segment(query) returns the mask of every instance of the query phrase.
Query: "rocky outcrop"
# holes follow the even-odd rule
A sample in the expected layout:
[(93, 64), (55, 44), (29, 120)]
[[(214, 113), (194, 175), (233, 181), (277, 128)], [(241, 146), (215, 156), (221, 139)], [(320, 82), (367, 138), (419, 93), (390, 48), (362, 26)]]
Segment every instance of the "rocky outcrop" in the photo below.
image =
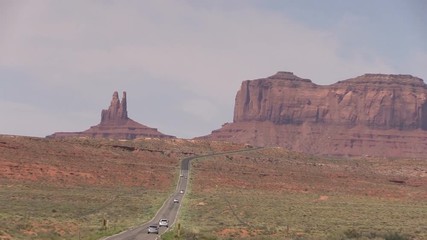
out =
[(422, 79), (407, 75), (366, 74), (361, 76), (324, 86), (315, 84), (309, 80), (300, 78), (289, 72), (280, 72), (264, 79), (248, 80), (243, 82), (236, 96), (233, 123), (224, 124), (222, 128), (202, 138), (214, 140), (221, 140), (245, 143), (261, 146), (283, 146), (294, 150), (317, 154), (348, 155), (412, 156), (420, 156), (427, 152), (427, 88)]
[(51, 138), (81, 137), (101, 138), (124, 139), (147, 138), (176, 138), (173, 136), (167, 135), (160, 132), (155, 128), (148, 127), (133, 120), (128, 117), (127, 108), (126, 92), (123, 92), (122, 101), (119, 100), (118, 92), (114, 92), (111, 103), (108, 109), (101, 110), (101, 120), (100, 124), (91, 127), (87, 130), (82, 132), (58, 132), (46, 137)]
[(129, 120), (127, 113), (127, 109), (126, 92), (123, 92), (122, 100), (121, 103), (118, 96), (118, 92), (114, 92), (112, 100), (110, 106), (108, 110), (102, 110), (101, 115), (101, 124), (115, 124), (119, 125), (124, 123), (128, 120)]

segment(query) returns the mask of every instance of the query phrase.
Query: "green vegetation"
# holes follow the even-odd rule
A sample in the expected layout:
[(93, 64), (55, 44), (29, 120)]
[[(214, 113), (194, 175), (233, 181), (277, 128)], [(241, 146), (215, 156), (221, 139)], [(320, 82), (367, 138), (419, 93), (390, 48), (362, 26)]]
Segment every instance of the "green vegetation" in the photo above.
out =
[[(176, 237), (176, 228), (163, 239), (216, 239), (220, 240), (237, 239), (274, 239), (337, 240), (353, 239), (362, 240), (372, 239), (379, 240), (427, 239), (427, 203), (425, 199), (425, 188), (418, 184), (424, 181), (422, 177), (413, 177), (422, 173), (416, 169), (423, 167), (426, 162), (401, 160), (391, 162), (385, 159), (325, 159), (305, 156), (276, 149), (267, 149), (247, 154), (219, 157), (193, 162), (191, 189), (187, 193), (179, 220), (182, 226), (181, 238)], [(411, 175), (414, 185), (396, 184), (388, 181), (404, 174)]]
[(366, 197), (345, 196), (341, 195), (335, 196), (329, 196), (327, 200), (320, 200), (320, 195), (305, 193), (277, 193), (237, 189), (218, 189), (218, 191), (209, 193), (191, 193), (187, 195), (187, 199), (182, 209), (180, 222), (188, 232), (210, 237), (213, 232), (221, 239), (344, 239), (411, 239), (410, 236), (415, 236), (421, 239), (427, 239), (427, 228), (425, 221), (427, 214), (427, 202), (405, 202)]
[[(370, 233), (360, 233), (352, 229), (339, 234), (334, 235), (330, 235), (326, 238), (329, 240), (408, 240), (413, 239), (407, 235), (394, 232), (395, 233), (368, 232)], [(201, 240), (218, 240), (221, 239), (211, 234), (203, 233), (197, 233), (191, 232), (186, 229), (181, 229), (179, 232), (177, 228), (174, 228), (161, 236), (161, 240), (186, 240), (190, 239)], [(318, 238), (306, 237), (300, 235), (301, 236), (286, 236), (280, 239), (305, 240), (303, 239), (316, 239)], [(257, 236), (259, 237), (250, 237), (250, 239), (277, 239), (277, 237)], [(236, 238), (234, 237), (220, 238), (222, 239), (231, 240)], [(244, 237), (244, 239), (248, 239), (248, 237)]]
[(149, 191), (139, 188), (126, 188), (74, 187), (67, 188), (49, 185), (37, 184), (16, 185), (9, 183), (1, 183), (0, 188), (0, 227), (0, 238), (9, 236), (14, 239), (96, 239), (122, 231), (132, 226), (143, 223), (152, 218), (167, 196), (168, 192)]
[[(240, 239), (259, 240), (263, 239), (336, 240), (394, 240), (427, 239), (427, 207), (425, 183), (426, 162), (413, 159), (390, 160), (384, 159), (328, 159), (305, 155), (278, 148), (267, 148), (245, 153), (229, 153), (224, 156), (206, 157), (193, 162), (189, 188), (184, 198), (178, 221), (167, 233), (162, 236), (163, 240), (183, 239), (218, 240)], [(2, 146), (0, 155), (0, 196), (0, 239), (99, 239), (149, 221), (172, 191), (179, 173), (179, 158), (242, 149), (240, 145), (176, 140), (165, 141), (155, 140), (121, 141), (77, 139), (53, 140), (30, 138), (0, 137)]]
[(189, 239), (193, 240), (218, 240), (218, 238), (212, 234), (203, 233), (198, 233), (192, 232), (185, 228), (180, 228), (179, 231), (177, 226), (174, 226), (174, 228), (167, 232), (162, 235), (161, 236), (161, 240), (185, 240)]
[(98, 239), (146, 222), (153, 217), (155, 213), (174, 189), (179, 172), (179, 160), (186, 156), (202, 155), (207, 153), (227, 151), (241, 148), (241, 145), (179, 140), (141, 139), (130, 141), (99, 139), (50, 139), (0, 135), (0, 239)]

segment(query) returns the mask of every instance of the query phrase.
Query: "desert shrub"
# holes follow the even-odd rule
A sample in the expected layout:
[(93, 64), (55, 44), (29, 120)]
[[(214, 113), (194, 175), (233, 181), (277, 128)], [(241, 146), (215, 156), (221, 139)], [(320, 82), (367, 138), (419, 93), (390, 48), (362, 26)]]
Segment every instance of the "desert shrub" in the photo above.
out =
[(384, 239), (387, 240), (409, 240), (410, 238), (410, 237), (399, 233), (393, 232), (395, 233), (389, 233), (385, 234)]
[(356, 230), (354, 229), (348, 229), (350, 230), (346, 230), (344, 233), (345, 237), (351, 239), (356, 239), (361, 237), (363, 235)]
[(403, 234), (395, 232), (389, 233), (378, 232), (374, 231), (370, 232), (361, 232), (357, 230), (353, 229), (348, 229), (343, 232), (330, 235), (328, 239), (333, 240), (410, 240), (411, 238), (410, 236)]
[(205, 234), (199, 233), (195, 233), (181, 227), (180, 234), (178, 237), (178, 232), (177, 228), (175, 228), (172, 230), (167, 232), (162, 235), (161, 234), (161, 239), (164, 240), (216, 240), (218, 239), (214, 236), (209, 236)]

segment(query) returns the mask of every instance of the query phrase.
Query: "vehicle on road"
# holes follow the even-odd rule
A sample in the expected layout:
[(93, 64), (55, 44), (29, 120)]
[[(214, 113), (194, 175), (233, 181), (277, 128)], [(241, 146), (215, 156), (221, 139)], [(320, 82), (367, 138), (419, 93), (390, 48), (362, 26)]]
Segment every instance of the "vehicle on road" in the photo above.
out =
[(184, 190), (180, 190), (180, 193), (183, 194), (184, 192)]
[(175, 198), (176, 199), (173, 199), (174, 204), (175, 203), (179, 203), (179, 200)]
[(168, 227), (168, 220), (166, 219), (161, 219), (159, 222), (159, 227)]
[(156, 225), (150, 225), (147, 230), (147, 232), (148, 234), (153, 233), (159, 234), (159, 227)]

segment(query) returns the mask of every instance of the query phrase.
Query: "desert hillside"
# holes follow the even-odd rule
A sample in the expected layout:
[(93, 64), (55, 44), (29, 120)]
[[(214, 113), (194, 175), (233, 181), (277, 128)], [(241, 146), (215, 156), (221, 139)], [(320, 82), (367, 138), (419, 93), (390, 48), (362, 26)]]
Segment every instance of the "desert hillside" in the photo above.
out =
[[(222, 156), (206, 157), (193, 163), (190, 181), (191, 189), (186, 196), (179, 221), (182, 225), (185, 236), (198, 236), (202, 239), (275, 239), (279, 236), (286, 236), (290, 239), (303, 236), (307, 239), (334, 239), (354, 231), (362, 236), (373, 234), (380, 236), (390, 233), (426, 239), (425, 225), (427, 190), (427, 161), (414, 159), (392, 159), (367, 157), (351, 158), (328, 158), (311, 156), (277, 147), (258, 149), (245, 153), (235, 153)], [(0, 239), (71, 239), (79, 236), (83, 239), (96, 239), (113, 234), (149, 220), (173, 190), (179, 173), (179, 161), (185, 157), (250, 148), (250, 146), (223, 142), (170, 139), (137, 139), (132, 141), (78, 138), (48, 139), (2, 135), (0, 139), (0, 208), (2, 213), (0, 217)], [(109, 221), (106, 229), (101, 225), (104, 220)], [(375, 216), (369, 213), (376, 210)]]
[[(174, 139), (139, 139), (132, 141), (76, 138), (54, 139), (0, 135), (0, 225), (0, 239), (70, 239), (80, 236), (84, 239), (96, 239), (106, 235), (111, 235), (136, 224), (148, 221), (161, 205), (174, 186), (179, 173), (179, 162), (184, 157), (243, 148), (243, 145), (189, 141)], [(108, 220), (110, 228), (106, 231), (99, 231), (104, 218)]]

